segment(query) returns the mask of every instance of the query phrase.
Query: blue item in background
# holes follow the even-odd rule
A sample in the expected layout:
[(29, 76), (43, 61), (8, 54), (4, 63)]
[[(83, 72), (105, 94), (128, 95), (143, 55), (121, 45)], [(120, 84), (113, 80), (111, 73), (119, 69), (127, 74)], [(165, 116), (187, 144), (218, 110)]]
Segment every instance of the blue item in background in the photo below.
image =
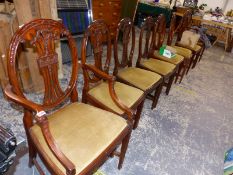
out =
[(84, 32), (90, 23), (91, 21), (90, 16), (88, 10), (84, 11), (72, 10), (59, 10), (58, 13), (58, 17), (61, 18), (63, 23), (72, 34), (80, 34)]

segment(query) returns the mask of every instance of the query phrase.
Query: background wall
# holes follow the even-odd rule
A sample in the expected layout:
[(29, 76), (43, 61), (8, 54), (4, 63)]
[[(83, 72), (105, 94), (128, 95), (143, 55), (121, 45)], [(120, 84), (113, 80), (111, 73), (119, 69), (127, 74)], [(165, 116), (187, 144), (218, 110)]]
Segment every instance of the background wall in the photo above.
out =
[(232, 9), (233, 9), (233, 0), (226, 0), (225, 11), (226, 12)]
[[(206, 10), (211, 9), (209, 8), (216, 9), (214, 8), (219, 7), (223, 9), (225, 13), (230, 10), (233, 9), (233, 0), (198, 0), (198, 5), (203, 4), (201, 3), (205, 3), (209, 6), (206, 7)], [(140, 0), (143, 1), (154, 1), (152, 0)], [(184, 0), (180, 0), (180, 1), (183, 5)]]
[[(199, 5), (203, 3), (207, 4), (207, 8), (205, 9), (211, 9), (209, 8), (215, 9), (217, 7), (223, 8), (227, 0), (198, 0), (198, 5)], [(231, 7), (232, 9), (233, 7), (233, 6)], [(229, 0), (231, 1), (233, 0)]]

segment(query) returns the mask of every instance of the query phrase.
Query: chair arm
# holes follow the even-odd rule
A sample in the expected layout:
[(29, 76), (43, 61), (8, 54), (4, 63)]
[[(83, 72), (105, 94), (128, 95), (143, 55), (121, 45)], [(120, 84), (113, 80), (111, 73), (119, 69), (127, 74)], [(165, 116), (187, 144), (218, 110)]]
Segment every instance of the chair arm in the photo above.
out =
[(65, 168), (68, 173), (71, 174), (75, 174), (75, 167), (73, 163), (64, 155), (57, 144), (51, 133), (49, 128), (49, 124), (46, 116), (46, 112), (38, 105), (22, 97), (15, 94), (12, 90), (12, 86), (8, 84), (4, 90), (5, 95), (11, 100), (21, 105), (28, 110), (35, 112), (36, 112), (35, 119), (38, 123), (40, 127), (44, 137), (50, 149), (54, 155)]
[(96, 68), (95, 66), (91, 65), (83, 64), (82, 66), (87, 69), (91, 71), (97, 75), (98, 76), (108, 81), (109, 91), (111, 97), (114, 103), (122, 110), (127, 114), (127, 119), (131, 124), (133, 120), (133, 111), (129, 108), (118, 98), (116, 93), (114, 89), (115, 76), (108, 75), (108, 74)]
[(15, 102), (21, 105), (28, 110), (38, 113), (41, 113), (39, 112), (43, 111), (42, 107), (41, 107), (37, 104), (32, 102), (32, 101), (27, 100), (27, 99), (15, 94), (12, 90), (12, 86), (9, 84), (5, 87), (4, 91), (4, 95), (5, 93), (6, 97)]
[(83, 65), (84, 69), (87, 69), (91, 71), (101, 78), (108, 81), (115, 81), (115, 77), (113, 76), (111, 76), (104, 72), (96, 68), (95, 66), (86, 64), (82, 64), (82, 67)]

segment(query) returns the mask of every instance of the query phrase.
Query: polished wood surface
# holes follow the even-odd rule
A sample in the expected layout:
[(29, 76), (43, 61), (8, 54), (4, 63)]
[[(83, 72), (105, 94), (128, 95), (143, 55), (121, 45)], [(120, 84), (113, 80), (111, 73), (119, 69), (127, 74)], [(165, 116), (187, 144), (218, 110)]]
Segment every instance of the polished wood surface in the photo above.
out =
[[(152, 71), (151, 70), (142, 65), (141, 62), (144, 59), (154, 58), (154, 54), (155, 48), (159, 47), (160, 44), (161, 46), (162, 41), (164, 38), (165, 37), (161, 35), (163, 35), (165, 31), (162, 31), (162, 28), (164, 28), (164, 24), (161, 23), (164, 22), (165, 22), (164, 16), (162, 15), (160, 15), (156, 21), (156, 23), (152, 17), (150, 17), (150, 16), (145, 19), (144, 23), (141, 28), (139, 39), (139, 47), (138, 58), (136, 64), (137, 67), (141, 68)], [(163, 76), (163, 81), (164, 81), (163, 85), (166, 86), (166, 94), (168, 95), (175, 76), (176, 74), (176, 69), (173, 70), (165, 75), (160, 75)], [(162, 25), (160, 29), (158, 24)], [(158, 73), (160, 72), (155, 72)]]
[[(23, 106), (24, 108), (24, 124), (28, 140), (29, 148), (30, 164), (32, 164), (34, 159), (36, 155), (36, 151), (29, 134), (29, 130), (33, 125), (34, 118), (40, 126), (44, 136), (51, 150), (61, 163), (66, 169), (69, 174), (73, 174), (75, 171), (75, 167), (61, 151), (58, 146), (55, 142), (50, 132), (48, 122), (45, 111), (53, 108), (60, 104), (69, 97), (73, 101), (77, 101), (76, 80), (76, 76), (78, 72), (77, 61), (77, 53), (75, 49), (72, 49), (72, 61), (74, 65), (72, 70), (72, 74), (68, 89), (63, 92), (58, 82), (58, 76), (57, 72), (58, 66), (58, 62), (55, 51), (54, 42), (62, 35), (67, 36), (71, 48), (75, 48), (75, 43), (70, 34), (64, 27), (61, 23), (51, 20), (42, 20), (38, 19), (31, 22), (19, 29), (13, 37), (11, 41), (9, 50), (8, 59), (8, 71), (10, 83), (5, 90), (6, 96), (11, 100)], [(44, 100), (42, 104), (37, 104), (27, 99), (24, 95), (17, 78), (16, 60), (17, 50), (20, 44), (21, 43), (30, 43), (37, 50), (38, 56), (37, 62), (42, 76), (44, 80), (45, 88)]]
[[(140, 117), (144, 101), (144, 97), (142, 97), (130, 108), (128, 107), (118, 98), (114, 89), (115, 76), (109, 75), (109, 71), (111, 60), (112, 44), (111, 40), (112, 40), (107, 24), (102, 20), (96, 20), (90, 25), (84, 35), (82, 46), (82, 65), (84, 77), (84, 83), (82, 101), (85, 103), (89, 102), (99, 107), (117, 114), (116, 112), (104, 105), (100, 102), (90, 95), (88, 93), (89, 90), (97, 85), (103, 81), (108, 81), (109, 92), (111, 97), (114, 102), (120, 109), (124, 111), (123, 117), (124, 115), (130, 122), (134, 121), (134, 128), (136, 128)], [(94, 65), (88, 64), (86, 58), (86, 47), (89, 40), (93, 48), (94, 60)], [(106, 58), (103, 57), (103, 52), (106, 48)]]
[(93, 20), (102, 19), (104, 20), (109, 27), (110, 33), (110, 34), (113, 38), (116, 32), (117, 26), (117, 25), (120, 20), (121, 16), (122, 2), (122, 0), (92, 0), (92, 2)]
[[(199, 40), (201, 48), (200, 50), (196, 51), (190, 47), (186, 45), (181, 45), (183, 44), (178, 42), (181, 40), (181, 39), (183, 32), (187, 30), (192, 30), (197, 33), (199, 32), (197, 30), (192, 28), (192, 14), (191, 10), (187, 10), (183, 15), (182, 20), (181, 20), (179, 28), (177, 30), (177, 38), (176, 43), (175, 45), (189, 49), (192, 51), (192, 57), (191, 57), (189, 65), (187, 69), (186, 74), (189, 72), (190, 68), (194, 68), (199, 60), (202, 58), (203, 53), (205, 49), (205, 45), (203, 41)], [(176, 13), (175, 14), (176, 16)]]
[[(45, 140), (50, 150), (65, 169), (67, 175), (76, 175), (75, 163), (70, 161), (60, 148), (53, 136), (50, 130), (50, 124), (47, 118), (49, 115), (46, 111), (56, 110), (57, 114), (62, 106), (62, 104), (68, 100), (71, 102), (77, 102), (78, 98), (77, 86), (78, 68), (78, 55), (75, 42), (70, 33), (64, 26), (62, 23), (48, 19), (38, 19), (26, 24), (16, 32), (11, 41), (9, 48), (7, 64), (10, 84), (5, 88), (4, 93), (8, 99), (22, 106), (24, 110), (24, 114), (23, 121), (28, 141), (29, 149), (29, 165), (35, 165), (40, 173), (40, 174), (44, 174), (43, 170), (36, 161), (37, 154), (40, 155), (43, 162), (52, 174), (63, 174), (54, 163), (43, 157), (43, 155), (49, 156), (45, 152), (41, 152), (40, 146), (40, 142), (35, 139), (32, 139), (29, 130), (33, 125), (38, 124), (41, 130)], [(44, 81), (45, 88), (44, 97), (42, 103), (36, 103), (26, 98), (20, 86), (17, 76), (16, 57), (18, 48), (21, 43), (27, 43), (33, 46), (33, 47), (37, 52), (37, 62), (39, 69)], [(112, 155), (118, 145), (122, 143), (121, 152), (118, 154), (119, 158), (119, 163), (118, 167), (121, 168), (129, 140), (132, 126), (130, 123), (131, 119), (129, 114), (128, 116), (128, 125), (122, 131), (106, 148), (97, 158), (86, 167), (84, 169), (80, 174), (92, 174), (99, 166), (103, 164), (108, 157)], [(56, 41), (60, 39), (60, 36), (67, 38), (72, 58), (72, 69), (69, 83), (66, 89), (62, 89), (58, 81), (58, 60), (55, 48)], [(64, 128), (60, 129), (65, 132)], [(77, 133), (74, 133), (74, 138)]]
[[(133, 24), (133, 21), (129, 18), (124, 18), (119, 22), (116, 35), (114, 42), (114, 59), (115, 63), (114, 70), (114, 74), (120, 82), (122, 82), (135, 87), (139, 88), (126, 80), (122, 78), (117, 75), (119, 70), (124, 69), (126, 69), (132, 67), (132, 64), (135, 47), (135, 28)], [(151, 97), (152, 101), (153, 101), (151, 109), (152, 108), (153, 110), (156, 106), (161, 92), (163, 80), (162, 81), (162, 78), (156, 82), (150, 87), (145, 91), (144, 89), (144, 91), (146, 96), (149, 98)], [(151, 93), (155, 93), (152, 96)], [(130, 46), (131, 43), (131, 48)]]

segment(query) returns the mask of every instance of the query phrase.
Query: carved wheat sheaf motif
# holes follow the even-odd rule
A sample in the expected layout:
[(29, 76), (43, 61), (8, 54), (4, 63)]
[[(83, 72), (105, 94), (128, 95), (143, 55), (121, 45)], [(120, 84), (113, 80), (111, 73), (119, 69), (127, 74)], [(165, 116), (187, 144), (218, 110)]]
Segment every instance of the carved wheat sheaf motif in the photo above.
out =
[(56, 52), (55, 51), (55, 41), (59, 39), (60, 36), (54, 31), (51, 29), (46, 29), (44, 30), (40, 30), (36, 32), (36, 35), (30, 43), (36, 48), (39, 58), (38, 56), (37, 61), (40, 71), (40, 72), (44, 79), (45, 89), (44, 100), (44, 104), (48, 105), (54, 102), (60, 97), (64, 95), (64, 94), (59, 84), (57, 71), (58, 67), (58, 56)]

